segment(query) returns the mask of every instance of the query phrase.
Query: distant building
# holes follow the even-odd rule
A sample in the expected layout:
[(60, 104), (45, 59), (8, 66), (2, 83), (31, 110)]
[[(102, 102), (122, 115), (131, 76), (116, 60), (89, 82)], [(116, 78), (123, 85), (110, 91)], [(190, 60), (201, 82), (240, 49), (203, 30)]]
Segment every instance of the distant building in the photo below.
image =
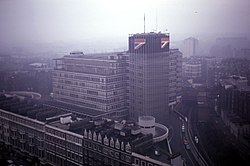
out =
[(191, 83), (192, 85), (197, 84), (204, 85), (208, 87), (212, 87), (216, 85), (217, 85), (218, 79), (219, 79), (217, 74), (219, 66), (220, 59), (216, 58), (217, 57), (200, 56), (197, 56), (193, 57), (183, 58), (183, 76), (184, 80), (187, 80), (193, 82)]
[(246, 48), (244, 49), (240, 49), (235, 52), (235, 57), (237, 58), (241, 58), (250, 60), (250, 48)]
[(248, 85), (250, 85), (250, 60), (245, 59), (233, 58), (226, 58), (228, 59), (224, 59), (219, 63), (218, 63), (215, 71), (216, 83), (219, 84), (219, 80), (227, 78), (233, 75), (245, 77), (248, 81)]
[(240, 49), (249, 48), (249, 41), (247, 37), (223, 37), (221, 38), (216, 38), (216, 44), (217, 46), (221, 46), (223, 47), (228, 46), (232, 48), (233, 49)]
[[(235, 58), (241, 57), (242, 52), (241, 54), (240, 52), (240, 56), (238, 52), (238, 51), (246, 49), (250, 49), (250, 42), (247, 37), (225, 37), (221, 38), (217, 38), (215, 42), (214, 46), (211, 47), (210, 54), (213, 56), (224, 58), (236, 57)], [(243, 56), (244, 58), (244, 54), (243, 52)]]
[(246, 77), (234, 76), (229, 77), (229, 78), (220, 80), (219, 93), (217, 102), (218, 112), (221, 116), (225, 124), (229, 126), (232, 133), (237, 137), (249, 136), (250, 134), (250, 88), (247, 84), (248, 81), (247, 81)]
[(183, 45), (182, 49), (183, 57), (197, 56), (198, 55), (199, 47), (199, 40), (195, 38), (191, 37), (188, 38), (183, 41)]
[(196, 79), (201, 77), (202, 75), (202, 65), (201, 61), (193, 60), (189, 60), (185, 62), (183, 62), (183, 76), (187, 78)]
[[(25, 64), (30, 62), (29, 61), (25, 62), (20, 62), (16, 63), (13, 59), (12, 61), (6, 62), (5, 66), (6, 65), (10, 64), (9, 69), (0, 70), (0, 91), (34, 91), (42, 94), (43, 98), (45, 96), (49, 96), (49, 95), (52, 91), (52, 68), (50, 67), (46, 64), (36, 63), (30, 64)], [(17, 67), (12, 67), (12, 65), (20, 66), (24, 66), (20, 69), (15, 68)]]
[(120, 118), (127, 118), (128, 112), (128, 56), (123, 53), (111, 53), (93, 54), (85, 55), (81, 52), (72, 52), (71, 54), (55, 60), (56, 64), (55, 68), (53, 72), (53, 94), (54, 100), (86, 108), (93, 111), (93, 112), (98, 111), (112, 113), (115, 117)]
[(207, 92), (203, 91), (199, 91), (197, 94), (197, 118), (198, 122), (207, 122), (209, 120), (211, 112), (210, 114), (210, 112), (211, 108), (209, 107), (208, 96)]

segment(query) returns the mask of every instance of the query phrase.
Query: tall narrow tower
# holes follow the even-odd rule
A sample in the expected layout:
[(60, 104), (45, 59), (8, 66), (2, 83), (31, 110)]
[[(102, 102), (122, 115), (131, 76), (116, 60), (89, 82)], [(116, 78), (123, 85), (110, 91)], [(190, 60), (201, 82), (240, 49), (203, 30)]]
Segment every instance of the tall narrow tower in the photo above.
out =
[(140, 116), (145, 115), (150, 115), (155, 117), (157, 121), (161, 121), (165, 120), (168, 113), (168, 73), (169, 65), (168, 61), (169, 55), (169, 34), (159, 33), (143, 33), (139, 34), (134, 34), (129, 36), (129, 56), (130, 72), (130, 116), (132, 119), (136, 119)]

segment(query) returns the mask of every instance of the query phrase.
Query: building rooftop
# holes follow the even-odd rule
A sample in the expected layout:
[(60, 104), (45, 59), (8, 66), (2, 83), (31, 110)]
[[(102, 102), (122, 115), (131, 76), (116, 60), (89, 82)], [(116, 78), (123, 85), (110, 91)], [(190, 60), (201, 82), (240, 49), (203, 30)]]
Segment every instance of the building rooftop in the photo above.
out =
[(59, 110), (45, 108), (43, 105), (38, 102), (33, 101), (35, 100), (30, 100), (26, 98), (25, 99), (17, 97), (18, 96), (9, 96), (1, 95), (0, 100), (0, 109), (20, 115), (33, 119), (35, 119), (42, 122), (46, 122), (46, 119), (52, 116), (56, 116), (57, 115), (65, 113)]
[[(52, 101), (43, 103), (36, 100), (28, 99), (22, 99), (15, 96), (10, 96), (0, 95), (0, 109), (20, 115), (32, 119), (40, 121), (62, 130), (65, 130), (82, 135), (87, 138), (89, 137), (85, 135), (90, 133), (97, 136), (101, 135), (103, 139), (113, 140), (115, 144), (115, 142), (119, 140), (120, 143), (131, 146), (132, 151), (145, 156), (148, 156), (153, 159), (166, 163), (170, 163), (170, 156), (167, 156), (168, 152), (158, 149), (156, 150), (161, 151), (162, 155), (154, 154), (156, 147), (163, 147), (168, 145), (163, 140), (160, 146), (158, 142), (155, 147), (152, 133), (146, 135), (141, 133), (140, 128), (137, 122), (124, 120), (118, 121), (106, 118), (99, 118), (94, 120), (90, 118), (80, 118), (72, 112), (70, 112), (74, 106), (68, 111), (68, 105), (63, 104)], [(163, 128), (158, 128), (158, 137), (166, 133)], [(60, 109), (59, 106), (60, 106), (66, 109)], [(53, 104), (56, 107), (52, 107)], [(164, 155), (162, 152), (164, 151)]]
[(169, 36), (169, 33), (165, 33), (159, 32), (158, 33), (154, 32), (150, 32), (148, 33), (142, 33), (130, 34), (129, 37), (133, 37), (132, 36), (136, 37), (140, 37), (153, 36)]
[(220, 84), (226, 88), (226, 89), (229, 88), (234, 88), (238, 89), (242, 91), (250, 91), (250, 86), (248, 86), (248, 81), (246, 77), (239, 76), (233, 75), (228, 77), (227, 77), (223, 79), (220, 79)]
[(73, 59), (76, 58), (80, 58), (87, 59), (92, 60), (90, 59), (101, 60), (117, 60), (118, 56), (126, 55), (126, 52), (113, 52), (97, 53), (83, 54), (82, 52), (78, 53), (73, 52), (72, 54), (72, 52), (68, 55), (66, 55), (62, 58), (58, 58), (54, 60), (61, 60), (65, 58)]
[(44, 105), (51, 108), (55, 108), (66, 111), (66, 112), (70, 112), (83, 115), (89, 117), (95, 118), (106, 115), (106, 114), (110, 114), (112, 112), (104, 112), (91, 109), (81, 107), (69, 104), (68, 104), (61, 102), (53, 100), (54, 101), (51, 100), (44, 102)]

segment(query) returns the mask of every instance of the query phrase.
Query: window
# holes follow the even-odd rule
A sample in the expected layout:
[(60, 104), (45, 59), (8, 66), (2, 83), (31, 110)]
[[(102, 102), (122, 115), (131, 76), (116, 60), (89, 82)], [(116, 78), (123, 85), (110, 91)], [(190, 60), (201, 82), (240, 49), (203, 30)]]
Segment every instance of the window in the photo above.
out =
[(129, 163), (131, 162), (131, 157), (130, 156), (126, 156), (126, 162), (130, 162)]
[(145, 161), (141, 161), (141, 166), (146, 166), (146, 162)]
[(98, 95), (98, 92), (89, 90), (87, 90), (87, 94)]
[(85, 140), (84, 143), (83, 143), (86, 148), (87, 146), (87, 142)]
[(104, 148), (103, 149), (103, 153), (107, 155), (108, 153), (108, 149)]
[(88, 145), (89, 148), (92, 148), (92, 143), (89, 142)]
[(119, 155), (120, 157), (119, 153), (120, 152), (115, 152), (115, 158), (119, 159)]
[(125, 148), (127, 149), (125, 149), (127, 153), (128, 152), (131, 152), (131, 147), (129, 143), (128, 142)]
[(109, 141), (106, 135), (104, 138), (104, 143), (105, 145), (109, 145)]
[(93, 149), (96, 150), (97, 150), (97, 145), (93, 144)]
[(110, 156), (114, 157), (114, 152), (110, 150)]
[(118, 149), (120, 149), (120, 144), (117, 138), (115, 145), (115, 148)]
[(84, 150), (84, 155), (87, 155), (88, 153), (88, 152), (85, 148)]
[(110, 141), (110, 146), (113, 147), (114, 147), (114, 141), (112, 137)]
[(135, 164), (138, 165), (139, 165), (139, 159), (135, 158)]

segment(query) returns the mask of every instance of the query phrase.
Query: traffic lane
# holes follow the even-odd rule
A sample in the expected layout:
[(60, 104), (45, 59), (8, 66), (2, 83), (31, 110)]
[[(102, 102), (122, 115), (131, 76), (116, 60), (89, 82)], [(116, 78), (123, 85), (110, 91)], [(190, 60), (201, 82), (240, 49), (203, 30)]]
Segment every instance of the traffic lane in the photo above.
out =
[(172, 138), (170, 143), (173, 153), (181, 153), (183, 157), (184, 157), (187, 164), (188, 165), (198, 165), (195, 159), (190, 151), (186, 149), (183, 140), (183, 134), (181, 130), (182, 122), (179, 118), (180, 117), (175, 114), (176, 113), (172, 113), (169, 119), (169, 124), (170, 122), (172, 129), (173, 127), (172, 134)]

